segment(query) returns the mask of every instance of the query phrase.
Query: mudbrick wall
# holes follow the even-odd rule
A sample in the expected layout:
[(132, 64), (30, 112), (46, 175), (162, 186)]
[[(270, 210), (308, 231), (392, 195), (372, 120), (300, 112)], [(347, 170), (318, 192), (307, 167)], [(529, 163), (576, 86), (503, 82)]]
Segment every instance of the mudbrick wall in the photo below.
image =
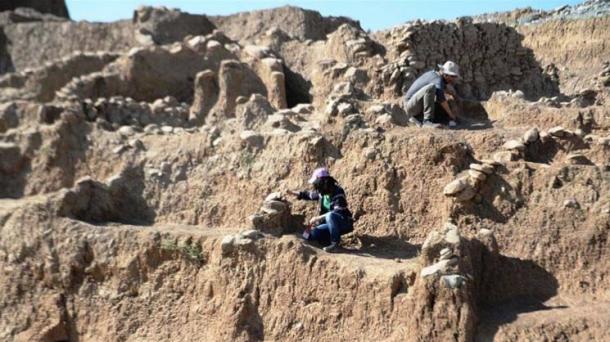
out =
[(532, 50), (522, 45), (523, 37), (514, 29), (503, 24), (489, 23), (474, 23), (468, 18), (452, 22), (417, 22), (397, 27), (383, 33), (380, 38), (388, 48), (388, 58), (392, 63), (385, 67), (382, 74), (384, 82), (393, 86), (395, 92), (404, 93), (420, 73), (434, 68), (450, 59), (459, 65), (462, 78), (457, 87), (462, 96), (483, 99), (488, 98), (495, 90), (520, 89), (530, 98), (558, 95), (558, 81), (545, 73), (535, 58)]

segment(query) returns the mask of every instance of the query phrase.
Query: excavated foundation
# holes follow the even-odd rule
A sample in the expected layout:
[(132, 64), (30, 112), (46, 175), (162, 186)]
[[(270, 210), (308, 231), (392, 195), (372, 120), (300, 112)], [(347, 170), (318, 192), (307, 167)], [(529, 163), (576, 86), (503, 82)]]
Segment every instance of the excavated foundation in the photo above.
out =
[[(452, 22), (415, 22), (370, 35), (349, 18), (325, 18), (314, 12), (290, 7), (215, 18), (160, 8), (141, 7), (130, 21), (107, 24), (78, 23), (29, 11), (0, 13), (0, 198), (0, 341), (161, 340), (251, 341), (274, 340), (493, 341), (548, 340), (592, 341), (609, 339), (608, 233), (610, 229), (610, 158), (609, 67), (596, 58), (595, 77), (582, 73), (587, 91), (558, 94), (566, 78), (541, 64), (559, 57), (539, 53), (536, 42), (548, 46), (555, 37), (547, 28), (564, 25), (553, 21), (536, 28), (511, 27), (498, 23), (479, 23), (465, 18)], [(428, 129), (412, 126), (402, 107), (402, 93), (423, 72), (450, 58), (458, 62), (464, 76), (456, 91), (464, 97), (450, 103), (461, 119), (458, 129)], [(345, 190), (355, 221), (355, 231), (342, 237), (342, 248), (336, 253), (325, 253), (317, 242), (302, 240), (301, 233), (310, 218), (319, 214), (317, 204), (294, 200), (288, 190), (305, 190), (313, 169), (326, 165)], [(581, 59), (598, 46), (593, 41), (564, 65), (582, 67)], [(587, 23), (568, 23), (572, 35), (591, 24)]]

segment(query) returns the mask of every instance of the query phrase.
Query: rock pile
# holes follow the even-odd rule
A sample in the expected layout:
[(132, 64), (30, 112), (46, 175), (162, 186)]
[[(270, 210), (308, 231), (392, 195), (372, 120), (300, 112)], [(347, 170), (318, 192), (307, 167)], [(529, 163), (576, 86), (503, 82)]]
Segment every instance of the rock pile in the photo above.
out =
[(484, 160), (480, 163), (473, 163), (469, 165), (469, 169), (466, 173), (462, 173), (458, 178), (446, 185), (443, 191), (444, 196), (452, 197), (461, 202), (469, 201), (476, 197), (483, 182), (495, 172), (495, 167), (500, 165), (500, 162), (492, 160)]
[(143, 102), (145, 101), (137, 102), (130, 97), (114, 96), (110, 98), (99, 98), (94, 101), (87, 99), (82, 102), (82, 106), (86, 117), (89, 121), (103, 120), (116, 126), (129, 125), (139, 127), (146, 127), (152, 124), (157, 125), (165, 125), (175, 127), (184, 127), (188, 125), (188, 105), (185, 103), (179, 103), (173, 96), (167, 96), (162, 99), (158, 99), (151, 103)]
[(270, 193), (265, 199), (259, 211), (250, 217), (251, 224), (254, 229), (261, 232), (277, 236), (279, 236), (290, 231), (294, 225), (289, 203), (285, 201), (280, 193)]

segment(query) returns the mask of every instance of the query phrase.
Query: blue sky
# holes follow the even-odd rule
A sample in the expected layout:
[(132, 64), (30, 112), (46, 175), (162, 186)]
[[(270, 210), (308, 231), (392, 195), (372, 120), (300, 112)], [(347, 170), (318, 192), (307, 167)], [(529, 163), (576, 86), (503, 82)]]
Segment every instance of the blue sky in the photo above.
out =
[(184, 11), (191, 13), (214, 15), (224, 15), (238, 12), (277, 7), (285, 5), (291, 5), (318, 11), (323, 15), (342, 16), (347, 16), (359, 21), (364, 29), (377, 30), (387, 28), (415, 19), (451, 19), (461, 16), (508, 10), (516, 8), (531, 7), (539, 9), (552, 9), (567, 4), (572, 5), (583, 1), (577, 0), (483, 0), (351, 0), (280, 1), (270, 0), (140, 0), (66, 0), (67, 5), (73, 20), (101, 21), (105, 22), (131, 18), (134, 9), (141, 5), (166, 6), (172, 8), (179, 8)]

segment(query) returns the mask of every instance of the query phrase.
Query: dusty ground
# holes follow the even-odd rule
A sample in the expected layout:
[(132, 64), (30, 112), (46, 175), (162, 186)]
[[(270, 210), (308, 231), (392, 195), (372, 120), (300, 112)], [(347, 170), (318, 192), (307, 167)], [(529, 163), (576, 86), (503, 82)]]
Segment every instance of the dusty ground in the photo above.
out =
[[(0, 47), (0, 61), (12, 60), (0, 83), (0, 341), (179, 340), (257, 341), (262, 340), (514, 341), (529, 340), (602, 341), (609, 339), (610, 277), (608, 234), (610, 227), (610, 94), (602, 61), (610, 59), (601, 41), (608, 33), (605, 16), (517, 29), (526, 36), (521, 43), (516, 30), (498, 24), (440, 23), (410, 25), (368, 35), (352, 21), (288, 8), (211, 19), (169, 10), (140, 8), (131, 23), (95, 24), (40, 20), (24, 23), (6, 22), (0, 32), (14, 38), (31, 29), (44, 45), (50, 28), (66, 30), (67, 43), (51, 51), (63, 57), (41, 66), (17, 57), (36, 47), (20, 42)], [(456, 56), (468, 76), (457, 90), (469, 93), (468, 99), (454, 104), (461, 114), (460, 128), (432, 130), (409, 126), (399, 105), (401, 90), (431, 64)], [(313, 168), (327, 166), (345, 189), (357, 221), (339, 253), (329, 254), (299, 238), (306, 219), (316, 214), (316, 204), (268, 197), (268, 193), (304, 188)], [(64, 49), (89, 35), (109, 35), (99, 47), (107, 53), (64, 54)], [(424, 33), (439, 34), (447, 30), (455, 33), (454, 46), (425, 45), (416, 37)], [(560, 27), (574, 42), (594, 26), (589, 42), (569, 54), (555, 34)], [(572, 77), (542, 70), (548, 61), (574, 72)], [(464, 51), (452, 56), (459, 43), (479, 46), (482, 56)], [(505, 71), (500, 76), (478, 57), (494, 59)], [(272, 22), (276, 18), (294, 18), (295, 26)], [(517, 47), (508, 51), (496, 42), (503, 39)], [(247, 17), (250, 21), (243, 31), (235, 29)]]

